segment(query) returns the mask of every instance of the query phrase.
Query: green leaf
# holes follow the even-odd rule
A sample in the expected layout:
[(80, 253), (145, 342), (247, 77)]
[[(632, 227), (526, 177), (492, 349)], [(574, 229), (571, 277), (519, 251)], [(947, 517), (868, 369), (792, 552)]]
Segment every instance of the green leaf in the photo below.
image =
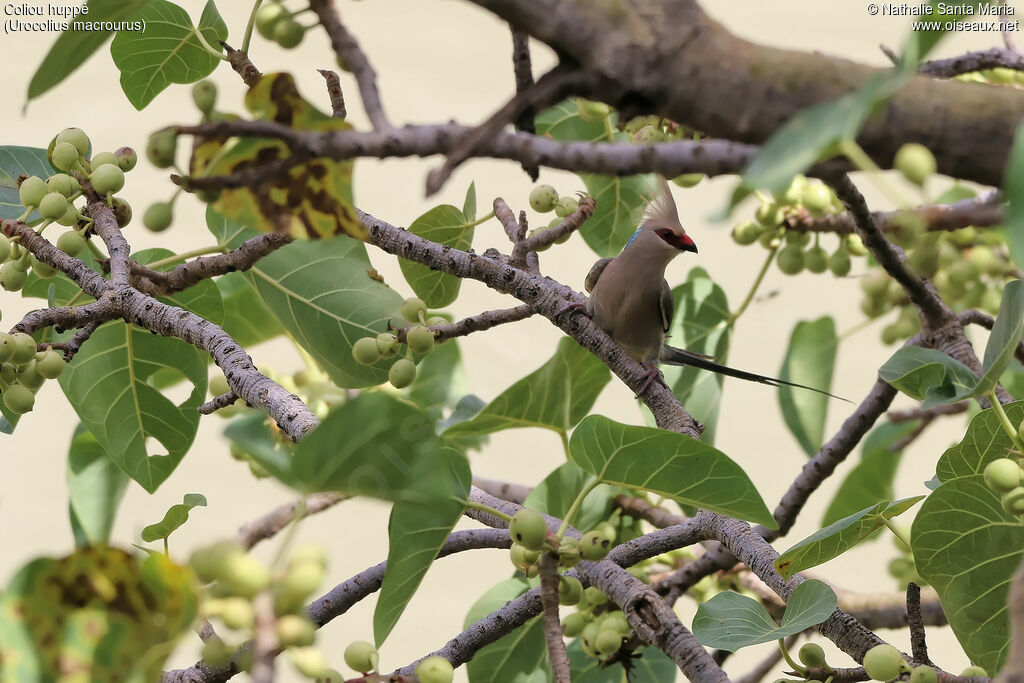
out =
[[(949, 31), (955, 21), (959, 21), (973, 16), (976, 8), (972, 6), (970, 12), (965, 13), (960, 9), (968, 5), (956, 5), (938, 0), (931, 0), (928, 4), (932, 9), (931, 16), (940, 15), (943, 21), (930, 22), (926, 21), (920, 23), (937, 28), (920, 28), (914, 27), (909, 33), (899, 67), (910, 73), (914, 72), (917, 66)], [(944, 5), (940, 13), (938, 5)]]
[(814, 578), (800, 584), (791, 594), (781, 625), (777, 626), (765, 607), (758, 601), (731, 591), (722, 592), (699, 606), (693, 622), (693, 634), (704, 646), (734, 651), (746, 646), (777, 640), (800, 632), (824, 621), (835, 611), (838, 602), (833, 590), (826, 584)]
[(97, 438), (80, 424), (76, 428), (69, 447), (67, 479), (69, 494), (69, 511), (73, 518), (82, 541), (79, 545), (96, 545), (106, 543), (109, 539), (117, 511), (129, 481), (128, 477), (118, 469), (104, 451)]
[[(496, 641), (480, 649), (467, 664), (467, 671), (470, 683), (547, 683), (547, 653), (543, 630), (543, 616), (538, 616)], [(514, 578), (499, 583), (486, 592), (469, 610), (465, 623), (466, 628), (523, 594), (531, 587), (524, 579)]]
[[(381, 282), (368, 257), (364, 243), (345, 236), (319, 240), (299, 240), (285, 246), (259, 261), (244, 275), (290, 336), (308, 351), (338, 386), (346, 388), (373, 386), (386, 381), (388, 369), (395, 359), (371, 366), (360, 365), (352, 358), (351, 349), (356, 340), (365, 336), (374, 336), (386, 330), (391, 319), (399, 320), (402, 297)], [(233, 248), (259, 233), (208, 209), (207, 214), (208, 227), (221, 243)]]
[(553, 357), (534, 372), (518, 381), (499, 395), (472, 419), (449, 427), (443, 434), (447, 437), (486, 434), (505, 429), (521, 427), (541, 427), (561, 432), (566, 431), (587, 415), (600, 392), (610, 379), (610, 372), (604, 364), (570, 338), (562, 337)]
[(457, 340), (453, 339), (439, 344), (428, 354), (418, 361), (416, 377), (413, 383), (404, 393), (407, 398), (422, 409), (440, 417), (442, 408), (453, 406), (457, 401), (456, 397), (464, 394), (465, 380), (461, 353)]
[[(474, 231), (474, 222), (466, 217), (459, 209), (450, 205), (441, 205), (429, 210), (412, 222), (408, 229), (414, 234), (440, 244), (464, 251), (471, 247)], [(447, 306), (456, 300), (461, 284), (462, 278), (404, 259), (398, 259), (403, 275), (418, 297), (422, 299), (430, 309)]]
[(1000, 308), (987, 343), (982, 365), (985, 371), (975, 390), (975, 395), (982, 395), (993, 390), (1000, 377), (1009, 366), (1024, 332), (1024, 281), (1015, 280), (1005, 284)]
[(601, 661), (589, 655), (582, 649), (582, 638), (577, 638), (567, 647), (572, 683), (622, 683), (626, 681), (641, 681), (645, 683), (674, 683), (678, 669), (673, 661), (656, 647), (646, 647), (635, 652), (629, 662), (629, 674), (619, 662), (607, 666)]
[(378, 648), (383, 643), (394, 627), (453, 528), (464, 512), (471, 482), (471, 472), (465, 455), (451, 448), (444, 448), (442, 452), (447, 460), (447, 464), (456, 487), (455, 498), (428, 504), (398, 502), (393, 506), (389, 522), (389, 549), (387, 565), (373, 619), (374, 636)]
[[(936, 468), (936, 475), (941, 482), (948, 482), (957, 478), (981, 474), (988, 463), (996, 459), (1009, 457), (1014, 447), (1010, 437), (1003, 428), (995, 412), (990, 408), (980, 412), (972, 418), (961, 442), (948, 448), (939, 459)], [(1002, 406), (1011, 423), (1018, 424), (1024, 420), (1024, 400)]]
[(865, 540), (885, 524), (885, 520), (901, 514), (925, 497), (923, 495), (894, 501), (885, 500), (837, 521), (807, 537), (786, 551), (775, 560), (774, 566), (783, 578), (789, 578), (798, 572), (818, 565), (839, 556)]
[(476, 221), (477, 203), (477, 199), (474, 180), (470, 185), (467, 190), (466, 196), (464, 202), (462, 212), (465, 217), (468, 221)]
[[(833, 319), (829, 316), (824, 316), (813, 322), (801, 321), (794, 328), (779, 376), (782, 379), (827, 391), (831, 388), (834, 366), (839, 343)], [(808, 456), (814, 456), (822, 446), (829, 396), (794, 387), (782, 385), (777, 392), (781, 410), (786, 424), (802, 448)]]
[[(668, 338), (670, 344), (695, 352), (713, 356), (720, 363), (726, 363), (732, 329), (725, 325), (730, 315), (726, 294), (710, 277), (703, 268), (694, 267), (689, 270), (686, 282), (673, 290), (676, 308)], [(678, 399), (705, 428), (700, 440), (713, 444), (721, 401), (724, 376), (687, 366), (664, 366), (663, 371), (667, 382)]]
[(970, 660), (991, 672), (998, 672), (1005, 660), (1009, 643), (1009, 627), (1007, 615), (1007, 597), (1011, 578), (1020, 564), (1024, 541), (1024, 529), (1019, 520), (1004, 511), (997, 496), (988, 489), (981, 475), (961, 477), (944, 483), (927, 497), (912, 526), (911, 543), (918, 573), (935, 588), (952, 629)]
[[(88, 14), (78, 16), (57, 39), (35, 72), (28, 87), (27, 99), (31, 100), (44, 93), (62, 81), (79, 67), (101, 46), (105, 43), (114, 31), (106, 27), (130, 19), (140, 10), (148, 5), (152, 0), (88, 0)], [(140, 21), (137, 30), (141, 32), (142, 26)]]
[(838, 488), (821, 522), (822, 526), (827, 526), (864, 508), (873, 505), (880, 499), (894, 499), (894, 478), (903, 453), (902, 449), (894, 452), (890, 450), (892, 446), (913, 431), (918, 424), (914, 421), (899, 423), (885, 423), (872, 430), (863, 441), (860, 461), (849, 473)]
[(215, 279), (223, 302), (224, 314), (223, 328), (240, 346), (247, 347), (283, 334), (283, 328), (242, 273), (230, 273)]
[(624, 425), (599, 415), (592, 415), (583, 420), (573, 432), (570, 442), (570, 459), (586, 472), (597, 476), (603, 482), (649, 491), (688, 504), (775, 528), (776, 523), (754, 486), (742, 468), (724, 454), (707, 444), (676, 433), (653, 428)]
[[(18, 177), (23, 174), (37, 176), (45, 180), (53, 173), (48, 161), (45, 149), (15, 146), (0, 146), (0, 220), (20, 218), (25, 211), (19, 198)], [(40, 218), (38, 211), (34, 210), (26, 220), (30, 223)]]
[(879, 370), (879, 377), (897, 389), (915, 399), (924, 401), (924, 408), (954, 402), (971, 396), (978, 383), (978, 377), (969, 369), (958, 361), (938, 350), (913, 346), (900, 348)]
[(188, 13), (180, 7), (166, 0), (151, 0), (133, 17), (146, 25), (146, 31), (119, 31), (111, 45), (111, 57), (121, 73), (120, 83), (125, 94), (136, 109), (142, 110), (161, 92), (173, 83), (183, 84), (195, 82), (211, 74), (220, 60), (206, 49), (197, 34), (201, 34), (206, 43), (217, 49), (219, 41), (227, 38), (228, 30), (213, 1), (209, 0), (201, 17), (198, 28), (193, 26)]
[[(561, 464), (530, 492), (523, 504), (523, 506), (563, 519), (568, 512), (576, 496), (592, 480), (592, 475), (583, 471), (572, 461)], [(573, 520), (573, 526), (585, 531), (591, 529), (598, 523), (608, 518), (612, 510), (615, 488), (605, 485), (599, 485), (586, 495)]]
[[(587, 121), (579, 117), (577, 104), (574, 98), (569, 98), (552, 107), (539, 112), (535, 118), (535, 126), (537, 134), (541, 136), (548, 136), (555, 140), (564, 141), (584, 141), (589, 142), (608, 141), (610, 137), (609, 127), (602, 121)], [(610, 126), (615, 126), (615, 120), (611, 119)]]
[(165, 514), (161, 522), (149, 525), (143, 528), (141, 535), (142, 541), (151, 542), (167, 538), (188, 520), (190, 511), (196, 507), (207, 505), (207, 498), (201, 494), (185, 494), (182, 503), (171, 506)]
[(1007, 229), (1005, 233), (1008, 247), (1011, 257), (1018, 268), (1024, 268), (1024, 121), (1017, 126), (1009, 157), (1004, 182), (1004, 193), (1008, 201), (1006, 216)]

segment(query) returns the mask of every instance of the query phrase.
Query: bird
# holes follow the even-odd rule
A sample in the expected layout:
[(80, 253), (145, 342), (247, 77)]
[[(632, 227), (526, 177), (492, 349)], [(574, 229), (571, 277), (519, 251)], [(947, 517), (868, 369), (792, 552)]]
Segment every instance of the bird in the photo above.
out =
[(659, 189), (648, 201), (641, 222), (618, 256), (598, 260), (589, 271), (584, 284), (589, 296), (586, 304), (566, 307), (582, 311), (589, 317), (632, 357), (646, 366), (649, 372), (636, 397), (641, 397), (655, 379), (664, 382), (658, 364), (690, 366), (727, 376), (774, 386), (787, 385), (839, 398), (823, 390), (718, 364), (709, 356), (670, 346), (664, 342), (671, 325), (675, 309), (672, 291), (665, 278), (666, 268), (675, 258), (687, 252), (698, 254), (697, 246), (682, 226), (671, 190), (663, 177), (659, 177)]

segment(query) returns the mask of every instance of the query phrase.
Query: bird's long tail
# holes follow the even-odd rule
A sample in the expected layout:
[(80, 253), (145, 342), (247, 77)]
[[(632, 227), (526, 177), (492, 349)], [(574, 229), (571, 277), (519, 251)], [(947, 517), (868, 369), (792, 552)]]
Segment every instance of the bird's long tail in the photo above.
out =
[(713, 362), (709, 357), (667, 345), (663, 345), (660, 359), (662, 363), (683, 366), (690, 366), (710, 371), (719, 374), (749, 381), (775, 386), (785, 385), (809, 390), (848, 402), (848, 400), (820, 389), (781, 379), (761, 375), (733, 368)]

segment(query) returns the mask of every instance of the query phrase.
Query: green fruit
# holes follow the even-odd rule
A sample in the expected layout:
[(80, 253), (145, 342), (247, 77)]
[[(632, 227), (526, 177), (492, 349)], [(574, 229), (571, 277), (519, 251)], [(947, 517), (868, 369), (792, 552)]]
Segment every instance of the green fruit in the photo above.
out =
[(323, 580), (324, 574), (324, 567), (320, 563), (309, 561), (293, 561), (277, 587), (282, 600), (290, 603), (301, 602), (311, 595), (319, 586)]
[(56, 192), (70, 199), (70, 198), (81, 190), (81, 185), (75, 177), (64, 173), (58, 173), (49, 177), (46, 182), (47, 192)]
[(795, 230), (787, 230), (785, 233), (785, 241), (787, 245), (794, 245), (802, 247), (808, 246), (812, 240), (812, 236), (807, 232)]
[(85, 247), (85, 239), (81, 234), (76, 231), (70, 231), (63, 234), (57, 239), (56, 246), (65, 253), (71, 256), (75, 256), (81, 252)]
[(740, 245), (747, 245), (751, 244), (757, 240), (760, 234), (760, 229), (753, 221), (745, 221), (734, 226), (731, 234), (735, 242)]
[(125, 172), (131, 171), (137, 164), (138, 156), (135, 150), (129, 146), (125, 146), (115, 150), (116, 164)]
[(614, 630), (601, 630), (594, 642), (594, 648), (601, 656), (608, 656), (616, 652), (621, 646), (622, 642), (622, 638), (621, 634)]
[(201, 655), (202, 660), (209, 666), (217, 669), (225, 667), (230, 663), (233, 652), (231, 648), (218, 638), (212, 638), (205, 642), (202, 648)]
[(968, 227), (953, 231), (948, 233), (948, 238), (954, 245), (962, 247), (970, 246), (976, 242), (978, 238), (978, 231), (974, 226)]
[(624, 127), (625, 132), (631, 135), (635, 135), (640, 129), (646, 126), (660, 126), (661, 117), (656, 115), (648, 115), (644, 116), (635, 117), (627, 122)]
[(120, 198), (114, 198), (113, 203), (113, 208), (115, 215), (116, 222), (120, 228), (126, 228), (131, 221), (133, 214), (131, 206), (128, 202)]
[(664, 141), (666, 137), (660, 126), (648, 125), (637, 131), (633, 138), (634, 142), (641, 144), (652, 144)]
[(782, 232), (781, 229), (763, 231), (758, 237), (758, 241), (765, 249), (776, 249), (781, 243)]
[(614, 544), (617, 537), (615, 526), (608, 521), (602, 521), (595, 526), (592, 530), (597, 531), (604, 535), (608, 539), (610, 543)]
[(105, 164), (118, 164), (118, 160), (114, 153), (110, 152), (101, 152), (94, 155), (90, 160), (90, 164), (93, 169)]
[(377, 335), (376, 340), (377, 347), (381, 357), (386, 359), (394, 356), (397, 352), (400, 346), (397, 338), (393, 333), (385, 332)]
[(518, 544), (513, 543), (510, 549), (510, 560), (515, 568), (521, 571), (526, 572), (533, 566), (539, 557), (538, 551), (531, 551)]
[(1000, 458), (989, 463), (984, 470), (984, 480), (987, 486), (992, 490), (999, 493), (1003, 493), (1014, 490), (1021, 485), (1022, 471), (1016, 460), (1008, 458)]
[(90, 179), (94, 188), (98, 193), (103, 194), (114, 193), (119, 191), (123, 188), (125, 180), (124, 172), (115, 164), (107, 163), (93, 169)]
[[(6, 333), (0, 332), (0, 363), (5, 364), (13, 358), (15, 351), (15, 340), (13, 336)], [(12, 379), (6, 381), (13, 381), (13, 377)]]
[(296, 47), (302, 42), (305, 31), (304, 27), (296, 21), (288, 17), (277, 22), (273, 30), (273, 40), (286, 49), (291, 49)]
[(915, 566), (914, 561), (906, 557), (897, 557), (890, 561), (888, 565), (888, 570), (891, 576), (898, 580), (903, 580), (915, 571)]
[(34, 254), (31, 258), (31, 265), (32, 269), (39, 278), (44, 279), (48, 279), (53, 277), (57, 274), (57, 270), (52, 266), (46, 263), (39, 261)]
[(77, 152), (82, 156), (88, 153), (90, 146), (90, 141), (87, 135), (82, 129), (75, 127), (69, 127), (58, 133), (55, 139), (55, 143), (69, 143), (75, 147)]
[(687, 174), (684, 174), (677, 176), (672, 179), (673, 183), (683, 188), (690, 188), (695, 186), (701, 182), (705, 177), (705, 175), (701, 173), (691, 173)]
[(590, 561), (598, 561), (604, 558), (611, 549), (611, 542), (605, 535), (598, 531), (589, 531), (583, 535), (580, 544), (583, 559)]
[(353, 358), (359, 363), (363, 365), (371, 365), (377, 362), (382, 358), (376, 339), (372, 337), (364, 337), (357, 340), (353, 346), (352, 351)]
[(863, 664), (866, 672), (872, 679), (880, 681), (890, 681), (898, 677), (901, 672), (902, 655), (898, 649), (888, 644), (881, 644), (873, 647), (864, 655)]
[(54, 167), (60, 170), (69, 170), (74, 168), (78, 165), (81, 155), (79, 151), (73, 144), (65, 142), (58, 142), (54, 147), (51, 158), (51, 162)]
[(777, 204), (765, 201), (758, 208), (755, 212), (755, 219), (758, 224), (765, 228), (775, 228), (782, 222), (783, 216), (781, 209)]
[(575, 538), (564, 537), (561, 542), (558, 549), (559, 559), (559, 566), (565, 569), (570, 569), (576, 566), (582, 558), (581, 550), (578, 542)]
[(255, 17), (255, 26), (258, 31), (264, 38), (273, 39), (275, 27), (279, 21), (289, 16), (288, 11), (280, 4), (275, 2), (260, 8)]
[(823, 648), (818, 643), (806, 643), (799, 649), (798, 656), (801, 662), (806, 666), (812, 668), (819, 668), (827, 666)]
[(70, 227), (76, 225), (81, 217), (80, 213), (73, 203), (69, 202), (68, 207), (64, 214), (55, 221), (59, 224), (66, 227)]
[[(826, 271), (829, 266), (829, 256), (825, 249), (820, 246), (814, 246), (804, 254), (804, 264), (808, 271), (818, 274)], [(841, 249), (835, 253), (846, 255), (845, 251)]]
[(9, 385), (14, 383), (17, 378), (17, 369), (13, 364), (9, 362), (0, 364), (0, 381)]
[(808, 183), (807, 178), (801, 175), (796, 175), (793, 179), (788, 187), (780, 193), (777, 194), (773, 193), (780, 204), (794, 206), (799, 204), (802, 199), (804, 190)]
[(578, 210), (578, 203), (576, 199), (568, 196), (565, 196), (558, 199), (554, 209), (556, 216), (564, 218)]
[(439, 656), (432, 656), (425, 659), (416, 666), (415, 670), (415, 674), (419, 677), (420, 683), (451, 683), (454, 676), (454, 670), (452, 664), (447, 660)]
[(927, 147), (917, 143), (907, 143), (900, 147), (894, 158), (893, 165), (908, 181), (919, 186), (923, 186), (928, 177), (936, 172), (937, 167), (935, 158)]
[(848, 251), (840, 247), (829, 257), (828, 266), (832, 273), (838, 277), (844, 277), (849, 274), (851, 267), (851, 259)]
[(832, 201), (832, 193), (823, 183), (817, 182), (806, 184), (806, 186), (801, 194), (801, 202), (806, 209), (813, 215), (818, 216), (822, 215), (830, 208)]
[(356, 671), (365, 674), (376, 670), (379, 662), (379, 654), (377, 650), (371, 643), (364, 641), (356, 641), (349, 644), (344, 651), (344, 660), (347, 666)]
[(243, 554), (230, 556), (225, 562), (221, 572), (217, 578), (232, 594), (244, 597), (251, 597), (266, 587), (270, 581), (270, 573), (264, 565), (253, 557)]
[(632, 628), (629, 624), (624, 613), (620, 611), (616, 611), (607, 614), (602, 624), (602, 630), (615, 630), (623, 636), (627, 636), (632, 633)]
[(509, 533), (513, 541), (530, 550), (538, 550), (543, 549), (548, 531), (546, 521), (541, 513), (527, 508), (522, 508), (513, 515), (509, 525)]
[(401, 314), (408, 322), (419, 323), (421, 315), (426, 313), (427, 309), (426, 305), (421, 298), (412, 297), (405, 300), (401, 306), (400, 310)]
[(395, 362), (391, 367), (388, 375), (389, 381), (395, 388), (400, 389), (407, 387), (414, 381), (416, 374), (416, 367), (414, 361), (404, 358)]
[(314, 683), (344, 683), (347, 677), (342, 674), (338, 671), (334, 669), (327, 669), (322, 676), (317, 677), (314, 681)]
[(68, 199), (58, 192), (50, 192), (43, 197), (39, 205), (39, 211), (44, 219), (55, 220), (63, 216), (68, 207)]
[(25, 285), (27, 278), (27, 273), (19, 267), (18, 262), (5, 262), (0, 268), (0, 287), (7, 291), (19, 291)]
[(443, 317), (439, 316), (432, 316), (426, 320), (427, 325), (433, 328), (449, 324), (449, 321)]
[(194, 85), (191, 92), (193, 101), (201, 113), (208, 114), (214, 109), (216, 103), (217, 93), (217, 88), (215, 84), (208, 80), (202, 80)]
[(293, 664), (301, 674), (310, 678), (315, 678), (322, 677), (328, 668), (323, 654), (314, 647), (307, 646), (305, 647), (295, 647), (289, 648), (288, 652)]
[(1008, 514), (1015, 515), (1024, 514), (1024, 486), (1018, 486), (1003, 494), (1001, 498), (1001, 503), (1003, 508)]
[(530, 192), (529, 199), (529, 204), (533, 210), (542, 213), (546, 213), (554, 210), (559, 198), (557, 191), (552, 185), (538, 185)]
[(33, 207), (37, 206), (48, 191), (47, 185), (45, 181), (37, 176), (31, 176), (24, 179), (19, 187), (19, 198), (23, 206), (28, 207)]
[(854, 233), (843, 236), (843, 245), (850, 255), (862, 257), (867, 255), (868, 251), (859, 235)]
[(149, 230), (153, 232), (161, 232), (169, 227), (173, 220), (173, 205), (169, 202), (156, 202), (148, 207), (143, 216), (143, 225)]
[(233, 557), (244, 554), (244, 550), (237, 543), (225, 541), (197, 550), (191, 555), (189, 563), (201, 581), (213, 581), (221, 574), (225, 563)]
[(936, 671), (933, 668), (926, 665), (919, 665), (912, 670), (910, 677), (910, 683), (937, 683), (938, 679)]
[(578, 604), (583, 593), (583, 587), (579, 580), (573, 577), (561, 576), (559, 582), (559, 600), (560, 604), (569, 606)]
[(587, 624), (587, 619), (581, 612), (575, 612), (565, 616), (561, 621), (563, 635), (568, 638), (574, 638), (580, 635)]
[(11, 256), (11, 244), (9, 239), (0, 232), (0, 264)]
[(15, 384), (8, 387), (3, 393), (2, 397), (5, 405), (12, 413), (20, 415), (30, 412), (34, 406), (34, 396), (31, 390), (26, 387), (19, 384)]
[(175, 161), (177, 138), (177, 132), (172, 126), (157, 131), (151, 134), (147, 143), (146, 152), (147, 157), (154, 166), (161, 169), (171, 167)]
[(36, 360), (36, 371), (43, 377), (47, 379), (54, 379), (60, 376), (63, 371), (65, 366), (65, 362), (61, 354), (51, 348), (45, 351), (42, 358)]
[(593, 123), (603, 121), (612, 112), (611, 107), (604, 103), (592, 101), (581, 98), (576, 99), (578, 115), (585, 121)]
[(237, 630), (248, 629), (252, 627), (254, 620), (254, 610), (251, 602), (244, 598), (233, 597), (224, 599), (223, 606), (219, 616), (226, 626), (231, 629)]
[(34, 392), (40, 388), (45, 382), (45, 378), (40, 375), (36, 368), (36, 361), (33, 361), (28, 364), (23, 366), (17, 370), (17, 380), (19, 384), (26, 387)]
[[(1023, 442), (1024, 440), (1024, 421), (1022, 421), (1020, 425), (1018, 427), (1018, 436)], [(1, 357), (3, 355), (1, 354), (0, 354)]]
[(885, 294), (889, 286), (890, 280), (884, 270), (877, 269), (870, 272), (861, 279), (861, 288), (865, 295), (873, 299), (879, 299)]
[(780, 250), (776, 258), (776, 262), (781, 272), (788, 275), (795, 275), (801, 272), (804, 267), (804, 258), (802, 248), (798, 245), (789, 245)]
[(434, 347), (434, 334), (427, 327), (417, 326), (411, 329), (407, 332), (406, 339), (408, 346), (414, 353), (421, 354), (430, 352)]
[(278, 617), (275, 628), (279, 641), (283, 647), (302, 647), (312, 645), (315, 640), (315, 628), (311, 621), (307, 618), (296, 615), (286, 615)]
[(600, 624), (596, 622), (591, 622), (586, 625), (581, 633), (581, 636), (584, 647), (593, 651), (596, 656), (595, 643), (596, 639), (601, 634)]
[(962, 677), (988, 677), (987, 671), (982, 667), (973, 665), (964, 669), (959, 675)]
[(608, 599), (606, 595), (598, 588), (593, 586), (590, 586), (584, 590), (584, 598), (587, 604), (591, 606), (598, 606), (606, 604)]

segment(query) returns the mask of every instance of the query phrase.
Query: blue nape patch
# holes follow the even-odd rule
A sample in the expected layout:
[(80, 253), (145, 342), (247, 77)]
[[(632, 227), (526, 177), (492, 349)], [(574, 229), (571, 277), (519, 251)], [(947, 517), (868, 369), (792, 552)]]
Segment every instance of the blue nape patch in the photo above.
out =
[(635, 241), (642, 230), (642, 228), (638, 228), (632, 235), (627, 242), (623, 248), (623, 250)]

